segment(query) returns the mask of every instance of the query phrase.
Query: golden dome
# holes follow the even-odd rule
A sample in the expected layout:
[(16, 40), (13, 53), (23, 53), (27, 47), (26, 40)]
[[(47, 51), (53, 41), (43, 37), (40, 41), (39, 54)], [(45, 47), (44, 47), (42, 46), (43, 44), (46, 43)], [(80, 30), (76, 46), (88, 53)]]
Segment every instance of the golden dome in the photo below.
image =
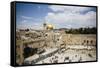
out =
[(52, 30), (54, 28), (53, 25), (49, 24), (47, 26), (47, 30)]

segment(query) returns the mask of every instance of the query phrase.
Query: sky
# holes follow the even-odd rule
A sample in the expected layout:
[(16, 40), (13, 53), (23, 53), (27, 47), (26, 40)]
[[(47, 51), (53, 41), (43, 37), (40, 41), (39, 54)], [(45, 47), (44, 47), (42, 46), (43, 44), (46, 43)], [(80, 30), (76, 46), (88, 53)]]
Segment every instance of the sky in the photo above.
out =
[(54, 5), (40, 4), (24, 3), (16, 3), (16, 24), (18, 29), (24, 29), (28, 28), (37, 29), (43, 29), (43, 23), (45, 23), (53, 25), (56, 29), (63, 28), (74, 28), (89, 27), (96, 27), (96, 7), (90, 7), (74, 6), (70, 6), (58, 5)]

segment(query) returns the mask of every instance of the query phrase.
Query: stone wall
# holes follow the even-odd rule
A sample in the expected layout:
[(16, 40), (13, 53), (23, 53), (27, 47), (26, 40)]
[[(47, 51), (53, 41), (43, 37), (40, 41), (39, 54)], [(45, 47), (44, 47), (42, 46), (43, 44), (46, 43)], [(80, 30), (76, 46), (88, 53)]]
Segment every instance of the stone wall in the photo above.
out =
[(65, 44), (66, 42), (66, 45), (96, 45), (96, 35), (94, 34), (63, 34), (62, 36), (62, 40)]

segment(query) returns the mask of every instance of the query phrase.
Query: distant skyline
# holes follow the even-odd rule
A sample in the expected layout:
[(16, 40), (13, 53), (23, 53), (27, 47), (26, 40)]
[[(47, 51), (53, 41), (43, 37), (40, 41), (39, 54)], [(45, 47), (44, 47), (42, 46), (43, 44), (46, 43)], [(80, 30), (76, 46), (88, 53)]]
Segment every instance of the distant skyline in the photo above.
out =
[(43, 27), (43, 23), (46, 21), (47, 24), (51, 24), (55, 26), (56, 29), (61, 28), (73, 28), (88, 27), (96, 27), (96, 7), (87, 7), (75, 6), (71, 6), (55, 5), (39, 4), (22, 3), (16, 3), (16, 24), (18, 29), (28, 28), (37, 29), (42, 29)]

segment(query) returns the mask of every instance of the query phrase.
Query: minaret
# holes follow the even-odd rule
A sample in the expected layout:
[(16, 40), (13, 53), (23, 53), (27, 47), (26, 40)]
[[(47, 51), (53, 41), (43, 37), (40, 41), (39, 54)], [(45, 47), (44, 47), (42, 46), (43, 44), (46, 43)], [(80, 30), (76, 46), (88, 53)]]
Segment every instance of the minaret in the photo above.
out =
[(44, 21), (43, 26), (43, 30), (46, 30), (46, 25), (47, 27), (46, 21)]

